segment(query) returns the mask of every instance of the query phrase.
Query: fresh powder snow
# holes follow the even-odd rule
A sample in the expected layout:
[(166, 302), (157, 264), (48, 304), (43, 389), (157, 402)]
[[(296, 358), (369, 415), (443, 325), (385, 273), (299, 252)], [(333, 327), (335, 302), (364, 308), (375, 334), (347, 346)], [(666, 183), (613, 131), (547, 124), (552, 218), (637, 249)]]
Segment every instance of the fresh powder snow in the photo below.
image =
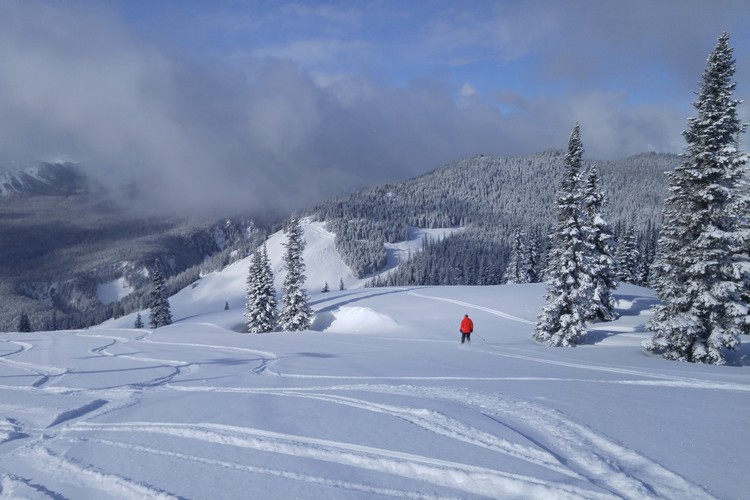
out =
[[(655, 297), (651, 290), (624, 284), (614, 293), (620, 318), (614, 322), (589, 324), (582, 346), (554, 349), (534, 341), (531, 334), (543, 303), (545, 284), (486, 286), (366, 288), (337, 257), (331, 236), (320, 222), (304, 221), (308, 286), (315, 317), (309, 332), (244, 334), (244, 303), (248, 258), (207, 276), (170, 298), (174, 324), (154, 330), (133, 329), (134, 314), (86, 330), (0, 334), (0, 498), (267, 498), (271, 499), (472, 498), (744, 498), (750, 490), (750, 481), (740, 468), (750, 460), (748, 413), (750, 406), (750, 339), (722, 366), (671, 362), (647, 353), (640, 345)], [(268, 240), (268, 253), (280, 284), (284, 236), (279, 232)], [(476, 326), (470, 345), (460, 345), (459, 322), (468, 313)], [(423, 236), (414, 229), (412, 244), (414, 249)], [(326, 280), (334, 291), (319, 292)], [(336, 290), (340, 278), (347, 289)]]

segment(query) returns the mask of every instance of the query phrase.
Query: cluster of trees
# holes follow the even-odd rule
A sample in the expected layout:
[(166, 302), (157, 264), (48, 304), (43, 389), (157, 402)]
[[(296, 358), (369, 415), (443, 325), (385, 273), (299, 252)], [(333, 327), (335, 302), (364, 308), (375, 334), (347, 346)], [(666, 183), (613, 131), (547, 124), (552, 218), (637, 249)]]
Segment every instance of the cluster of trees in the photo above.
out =
[(447, 285), (489, 285), (501, 283), (505, 259), (506, 248), (492, 240), (487, 240), (477, 237), (467, 237), (459, 233), (435, 240), (424, 238), (422, 244), (422, 250), (411, 254), (407, 261), (400, 263), (396, 269), (384, 275), (373, 276), (366, 286)]
[(304, 287), (306, 279), (304, 272), (305, 266), (302, 256), (305, 246), (300, 219), (293, 215), (286, 228), (287, 240), (285, 247), (284, 264), (287, 272), (284, 280), (281, 312), (277, 312), (276, 291), (273, 284), (274, 278), (265, 246), (256, 250), (253, 254), (247, 280), (247, 297), (245, 315), (248, 332), (263, 333), (272, 331), (278, 326), (285, 331), (299, 331), (308, 329), (312, 323), (313, 313), (309, 305), (309, 298)]
[[(405, 240), (410, 226), (427, 228), (462, 227), (466, 230), (426, 249), (427, 255), (414, 254), (415, 261), (392, 277), (374, 279), (372, 283), (407, 285), (424, 283), (428, 275), (433, 283), (440, 267), (451, 267), (450, 277), (444, 272), (438, 284), (457, 281), (461, 284), (501, 283), (516, 229), (520, 228), (529, 238), (529, 245), (538, 247), (540, 261), (537, 279), (542, 279), (549, 230), (555, 224), (554, 195), (561, 176), (564, 155), (554, 150), (533, 155), (501, 158), (481, 156), (466, 159), (403, 183), (378, 186), (347, 197), (328, 201), (316, 207), (315, 213), (336, 236), (337, 248), (347, 264), (362, 278), (385, 268), (384, 243)], [(602, 183), (617, 196), (610, 199), (613, 238), (618, 241), (632, 222), (635, 232), (638, 271), (634, 271), (633, 282), (645, 284), (649, 274), (657, 235), (654, 229), (660, 226), (662, 201), (666, 193), (665, 171), (677, 165), (679, 158), (675, 155), (649, 153), (614, 162), (596, 162)], [(476, 263), (483, 268), (482, 275), (469, 271), (473, 266), (462, 263), (476, 258), (470, 253), (483, 252), (482, 247), (493, 248), (503, 247), (485, 262)], [(500, 276), (488, 280), (489, 268), (500, 268)], [(442, 264), (427, 262), (438, 258)], [(467, 255), (459, 255), (463, 247)]]
[(385, 266), (387, 261), (387, 256), (384, 244), (387, 241), (401, 241), (393, 238), (406, 239), (406, 226), (402, 224), (396, 224), (397, 228), (389, 228), (383, 223), (360, 218), (345, 222), (341, 219), (334, 219), (328, 222), (327, 229), (336, 235), (335, 242), (337, 252), (359, 279), (374, 273)]
[[(557, 346), (573, 346), (586, 334), (585, 322), (594, 319), (607, 321), (616, 318), (611, 293), (619, 280), (651, 284), (661, 300), (647, 326), (654, 335), (643, 343), (644, 348), (671, 360), (724, 365), (728, 352), (740, 346), (740, 334), (750, 333), (750, 182), (747, 165), (750, 158), (740, 150), (739, 139), (745, 129), (736, 112), (740, 100), (733, 99), (735, 63), (728, 35), (723, 33), (709, 58), (695, 105), (699, 116), (690, 119), (683, 135), (688, 143), (681, 162), (669, 175), (669, 195), (664, 202), (661, 235), (656, 246), (651, 236), (639, 252), (634, 222), (628, 226), (615, 253), (610, 229), (602, 217), (603, 194), (598, 187), (598, 174), (592, 168), (585, 181), (582, 172), (582, 146), (578, 126), (571, 134), (562, 182), (557, 200), (557, 223), (552, 234), (553, 244), (549, 255), (547, 300), (533, 334), (535, 339)], [(522, 276), (523, 257), (513, 258), (505, 277), (509, 280)], [(514, 251), (521, 247), (515, 242)]]
[(618, 283), (615, 269), (611, 231), (602, 214), (605, 199), (600, 187), (597, 169), (592, 167), (587, 173), (582, 171), (583, 147), (580, 136), (580, 127), (576, 126), (570, 137), (563, 178), (557, 200), (557, 223), (551, 236), (552, 242), (547, 273), (548, 290), (545, 296), (546, 302), (533, 334), (536, 340), (546, 342), (553, 346), (574, 346), (586, 335), (585, 321), (596, 319), (608, 321), (618, 318), (611, 293)]
[(717, 45), (709, 56), (696, 102), (697, 117), (690, 118), (684, 136), (687, 143), (682, 163), (669, 174), (670, 195), (665, 201), (662, 235), (659, 241), (653, 283), (661, 300), (648, 327), (653, 333), (652, 338), (644, 342), (645, 348), (672, 360), (717, 364), (725, 364), (727, 351), (738, 349), (741, 334), (750, 332), (750, 195), (747, 163), (750, 158), (740, 151), (739, 138), (745, 127), (739, 119), (737, 111), (739, 100), (733, 99), (735, 64), (728, 34), (724, 33), (719, 37)]
[(504, 283), (534, 283), (539, 281), (540, 272), (540, 257), (538, 247), (534, 242), (528, 245), (525, 234), (521, 228), (517, 228), (513, 234), (510, 251), (510, 255), (503, 276)]

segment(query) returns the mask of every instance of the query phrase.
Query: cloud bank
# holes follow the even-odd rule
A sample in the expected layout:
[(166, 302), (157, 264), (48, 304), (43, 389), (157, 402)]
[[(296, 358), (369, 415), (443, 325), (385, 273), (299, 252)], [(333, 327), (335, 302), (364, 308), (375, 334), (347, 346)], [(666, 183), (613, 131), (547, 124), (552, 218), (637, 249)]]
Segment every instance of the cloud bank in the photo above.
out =
[[(288, 211), (308, 207), (322, 199), (374, 183), (406, 179), (472, 154), (519, 154), (564, 147), (573, 124), (580, 123), (588, 156), (611, 159), (645, 151), (679, 151), (686, 118), (684, 107), (653, 99), (639, 102), (612, 81), (638, 79), (637, 75), (617, 77), (638, 61), (625, 58), (624, 69), (599, 57), (583, 58), (548, 49), (549, 33), (558, 33), (566, 18), (553, 12), (523, 10), (515, 20), (535, 19), (534, 28), (516, 39), (519, 25), (502, 21), (507, 12), (496, 12), (479, 28), (477, 15), (433, 17), (419, 24), (425, 42), (403, 48), (412, 57), (433, 60), (439, 53), (457, 67), (463, 65), (461, 54), (489, 58), (487, 42), (477, 42), (476, 33), (496, 33), (496, 63), (515, 60), (536, 51), (545, 65), (529, 70), (540, 78), (567, 82), (565, 92), (522, 92), (510, 85), (504, 87), (500, 70), (496, 89), (484, 93), (469, 83), (431, 73), (396, 84), (364, 71), (339, 71), (312, 64), (339, 50), (353, 61), (366, 53), (381, 61), (388, 58), (372, 40), (335, 37), (295, 40), (285, 46), (256, 44), (253, 50), (233, 53), (231, 62), (198, 60), (176, 48), (139, 35), (118, 13), (97, 2), (68, 3), (4, 1), (0, 5), (0, 117), (0, 163), (21, 163), (65, 157), (79, 162), (112, 188), (137, 181), (142, 205), (179, 212), (225, 212)], [(712, 44), (664, 55), (688, 73), (690, 82), (697, 82)], [(332, 22), (362, 23), (365, 16), (350, 10), (320, 9), (291, 5), (283, 11), (287, 16), (324, 16)], [(620, 50), (630, 42), (646, 50), (659, 40), (626, 40), (628, 33), (617, 33), (588, 53)], [(590, 41), (573, 34), (565, 41), (574, 52)], [(614, 76), (601, 76), (602, 69), (611, 66)], [(583, 85), (588, 78), (602, 83), (593, 87)]]

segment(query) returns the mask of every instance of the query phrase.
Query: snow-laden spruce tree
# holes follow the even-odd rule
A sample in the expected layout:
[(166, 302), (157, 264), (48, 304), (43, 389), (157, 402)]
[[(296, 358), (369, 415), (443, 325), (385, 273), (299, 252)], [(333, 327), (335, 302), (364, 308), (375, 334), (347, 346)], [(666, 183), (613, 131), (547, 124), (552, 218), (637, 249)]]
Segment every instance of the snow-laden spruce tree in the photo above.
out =
[(302, 256), (305, 245), (302, 228), (298, 217), (293, 215), (288, 224), (286, 250), (284, 257), (284, 262), (287, 273), (284, 282), (284, 294), (282, 300), (282, 308), (280, 316), (280, 325), (286, 331), (298, 331), (308, 329), (311, 324), (313, 313), (308, 304), (309, 298), (304, 287), (306, 278), (304, 273), (305, 267)]
[(527, 248), (525, 242), (525, 234), (518, 226), (514, 231), (511, 243), (511, 251), (509, 259), (503, 278), (506, 283), (530, 283), (532, 271)]
[(733, 99), (735, 64), (728, 34), (723, 33), (708, 59), (696, 101), (697, 117), (690, 118), (684, 135), (687, 144), (682, 163), (669, 174), (670, 194), (665, 201), (662, 232), (657, 258), (655, 287), (661, 302), (648, 325), (654, 336), (643, 344), (645, 348), (671, 360), (717, 364), (725, 363), (726, 350), (738, 349), (741, 334), (748, 326), (748, 288), (750, 284), (750, 259), (748, 255), (750, 201), (747, 190), (747, 156), (739, 151), (739, 137), (744, 130), (737, 113), (738, 100)]
[(23, 312), (20, 316), (17, 328), (18, 332), (27, 333), (31, 332), (32, 330), (29, 318), (27, 313)]
[(248, 332), (253, 333), (264, 333), (273, 331), (277, 322), (277, 310), (276, 291), (273, 284), (274, 279), (265, 243), (262, 248), (256, 249), (252, 256), (247, 281), (247, 295), (245, 315)]
[(598, 319), (604, 321), (612, 321), (619, 316), (615, 309), (615, 302), (611, 292), (618, 286), (615, 263), (613, 257), (614, 249), (612, 231), (608, 222), (604, 219), (603, 210), (607, 200), (604, 193), (600, 187), (600, 181), (597, 167), (592, 167), (581, 187), (582, 191), (582, 211), (585, 234), (588, 249), (591, 254), (591, 261), (590, 273), (594, 288), (590, 308), (587, 314), (587, 319)]
[(172, 320), (170, 306), (165, 286), (165, 280), (161, 268), (160, 262), (156, 260), (152, 276), (152, 285), (149, 298), (150, 316), (150, 328), (157, 328), (171, 324)]
[(552, 241), (547, 272), (548, 280), (548, 288), (545, 297), (546, 303), (541, 313), (533, 335), (536, 340), (548, 342), (550, 346), (575, 346), (586, 333), (585, 320), (587, 312), (591, 310), (591, 300), (594, 287), (590, 272), (590, 253), (586, 247), (585, 230), (581, 226), (581, 192), (580, 188), (583, 148), (580, 136), (580, 127), (576, 125), (570, 137), (568, 148), (564, 162), (564, 172), (557, 200), (557, 221), (551, 237)]
[(617, 274), (620, 281), (633, 284), (638, 284), (639, 280), (639, 274), (638, 269), (639, 257), (638, 244), (635, 232), (635, 224), (632, 220), (625, 231), (621, 236), (617, 244), (615, 254), (615, 260), (617, 264)]

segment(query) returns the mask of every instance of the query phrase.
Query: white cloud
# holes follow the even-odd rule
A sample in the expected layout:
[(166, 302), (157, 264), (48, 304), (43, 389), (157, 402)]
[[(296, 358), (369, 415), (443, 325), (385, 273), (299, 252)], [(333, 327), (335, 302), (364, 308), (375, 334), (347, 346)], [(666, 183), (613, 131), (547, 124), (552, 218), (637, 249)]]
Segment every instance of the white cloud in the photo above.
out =
[(362, 40), (340, 39), (307, 39), (291, 41), (282, 45), (264, 46), (254, 49), (251, 53), (251, 57), (263, 58), (268, 57), (292, 60), (306, 66), (329, 65), (335, 62), (340, 63), (342, 59), (352, 59), (366, 56), (373, 48), (371, 43)]
[[(580, 122), (588, 156), (613, 159), (648, 150), (679, 151), (682, 145), (681, 133), (688, 115), (671, 104), (634, 103), (633, 94), (605, 86), (576, 84), (555, 93), (527, 92), (497, 84), (492, 96), (482, 94), (475, 79), (460, 79), (466, 84), (456, 85), (449, 76), (423, 77), (397, 86), (364, 74), (358, 64), (335, 64), (378, 54), (367, 61), (383, 64), (387, 50), (365, 37), (350, 45), (343, 37), (311, 38), (261, 47), (226, 66), (198, 64), (138, 37), (118, 18), (103, 7), (93, 9), (89, 3), (67, 5), (0, 2), (0, 58), (5, 64), (0, 79), (0, 162), (40, 160), (57, 156), (82, 159), (108, 183), (144, 180), (144, 195), (183, 212), (189, 208), (218, 210), (299, 209), (346, 189), (415, 176), (459, 158), (475, 154), (519, 154), (564, 147), (573, 124)], [(508, 19), (497, 29), (498, 17), (458, 19), (463, 27), (452, 33), (447, 17), (428, 27), (441, 44), (425, 47), (427, 51), (447, 47), (446, 56), (461, 56), (466, 45), (477, 46), (480, 56), (492, 53), (494, 43), (505, 57), (519, 57), (536, 50), (550, 33), (559, 33), (560, 12), (554, 11), (527, 33)], [(569, 74), (575, 73), (585, 56), (570, 59), (570, 67), (544, 69), (569, 85)], [(388, 50), (403, 49), (410, 58), (421, 46), (392, 45)], [(690, 100), (701, 69), (693, 75), (684, 101)], [(553, 46), (537, 53), (543, 61), (553, 56)], [(710, 47), (693, 57), (701, 63)], [(596, 46), (584, 54), (601, 57)], [(517, 33), (519, 37), (515, 55), (511, 42)], [(531, 9), (518, 19), (526, 19), (536, 11)], [(325, 12), (305, 12), (301, 14), (325, 16)], [(574, 36), (571, 48), (582, 46)], [(747, 118), (747, 104), (739, 110)]]

